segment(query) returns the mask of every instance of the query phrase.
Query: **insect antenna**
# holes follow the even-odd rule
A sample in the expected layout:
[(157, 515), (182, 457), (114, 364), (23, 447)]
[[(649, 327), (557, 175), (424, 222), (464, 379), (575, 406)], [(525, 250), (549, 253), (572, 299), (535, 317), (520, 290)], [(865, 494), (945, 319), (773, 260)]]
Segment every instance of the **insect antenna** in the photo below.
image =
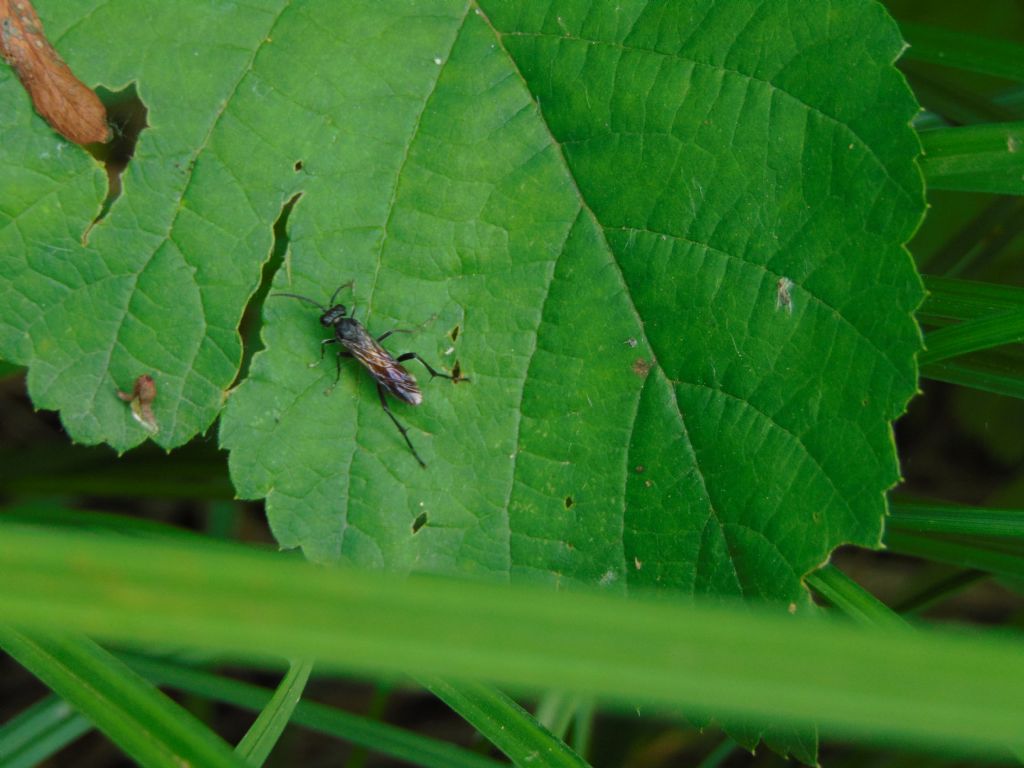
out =
[(270, 296), (277, 297), (290, 297), (304, 301), (317, 307), (322, 311), (326, 312), (327, 310), (323, 305), (307, 297), (301, 295), (289, 293), (274, 293)]
[(353, 287), (355, 280), (351, 280), (338, 286), (338, 287), (333, 293), (329, 302), (330, 305), (333, 306), (336, 298), (341, 291), (346, 288)]

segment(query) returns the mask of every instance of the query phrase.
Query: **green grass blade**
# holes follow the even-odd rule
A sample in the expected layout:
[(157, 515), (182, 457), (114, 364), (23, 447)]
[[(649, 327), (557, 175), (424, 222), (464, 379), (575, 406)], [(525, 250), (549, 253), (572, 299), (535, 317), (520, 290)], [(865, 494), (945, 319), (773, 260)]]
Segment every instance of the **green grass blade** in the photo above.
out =
[[(1010, 121), (1017, 115), (1008, 107), (973, 91), (970, 86), (955, 78), (942, 77), (942, 73), (935, 73), (930, 66), (905, 59), (900, 64), (901, 70), (907, 75), (908, 81), (923, 108), (936, 115), (944, 126), (951, 124), (968, 125)], [(929, 119), (925, 124), (939, 122), (935, 119)]]
[(988, 316), (932, 331), (925, 336), (926, 349), (919, 354), (919, 362), (923, 366), (965, 354), (1006, 344), (1015, 343), (1024, 340), (1024, 309)]
[(553, 735), (531, 715), (508, 696), (493, 687), (478, 683), (454, 683), (437, 680), (422, 681), (427, 688), (472, 725), (511, 760), (513, 764), (522, 768), (541, 766), (548, 768), (582, 768), (589, 765), (559, 739)]
[(249, 765), (262, 766), (288, 724), (293, 712), (301, 697), (313, 667), (312, 661), (295, 661), (290, 664), (288, 671), (268, 703), (236, 748), (236, 753), (245, 758)]
[[(292, 723), (334, 737), (376, 753), (426, 768), (499, 768), (502, 764), (459, 747), (315, 702), (300, 701), (293, 712)], [(132, 668), (157, 684), (257, 712), (265, 707), (272, 694), (265, 688), (168, 662), (125, 653), (124, 657)]]
[(968, 356), (928, 364), (921, 367), (921, 375), (927, 378), (959, 385), (1010, 397), (1024, 398), (1024, 354), (1013, 348), (985, 350)]
[(955, 321), (965, 321), (1014, 310), (1024, 310), (1024, 288), (1014, 286), (930, 275), (923, 275), (923, 280), (928, 293), (922, 305), (915, 314), (922, 323), (940, 325)]
[(570, 745), (574, 751), (585, 760), (590, 752), (590, 747), (596, 710), (595, 703), (591, 697), (579, 698), (574, 720), (574, 726)]
[(739, 746), (730, 739), (727, 738), (709, 753), (696, 768), (718, 768), (735, 752), (739, 750)]
[(903, 615), (920, 613), (976, 584), (980, 581), (990, 578), (990, 574), (977, 570), (970, 569), (957, 571), (937, 581), (932, 583), (910, 595), (894, 607)]
[(862, 587), (836, 566), (829, 564), (808, 576), (805, 581), (817, 592), (845, 614), (859, 622), (880, 627), (907, 627), (906, 623), (900, 616)]
[(564, 740), (571, 724), (582, 702), (586, 701), (586, 697), (581, 697), (559, 691), (554, 691), (546, 694), (538, 700), (534, 716), (540, 724), (558, 738)]
[(910, 48), (902, 55), (907, 59), (934, 63), (987, 75), (1024, 82), (1024, 46), (996, 39), (971, 35), (958, 31), (906, 22), (900, 22), (900, 29)]
[(144, 498), (234, 499), (234, 492), (228, 477), (224, 455), (210, 443), (195, 441), (170, 455), (153, 445), (143, 446), (113, 462), (108, 448), (57, 443), (0, 450), (0, 484), (7, 492), (21, 496), (33, 495), (51, 498), (56, 495)]
[[(182, 765), (199, 765), (211, 768), (240, 768), (246, 763), (235, 758), (229, 747), (194, 717), (134, 673), (120, 661), (88, 639), (66, 636), (31, 635), (0, 625), (0, 646), (15, 659), (53, 690), (83, 713), (119, 747), (141, 765), (165, 768), (178, 768)], [(61, 616), (57, 612), (50, 624), (62, 625)]]
[(906, 533), (939, 533), (963, 536), (1013, 537), (1024, 543), (1024, 510), (982, 508), (918, 502), (892, 502), (888, 526)]
[(424, 577), (401, 579), (377, 573), (326, 569), (270, 553), (193, 547), (115, 536), (3, 526), (0, 538), (1, 616), (16, 625), (70, 629), (139, 644), (186, 638), (194, 646), (262, 660), (275, 655), (316, 659), (324, 667), (373, 674), (413, 673), (461, 680), (480, 679), (522, 691), (561, 689), (591, 694), (626, 709), (641, 704), (695, 714), (817, 726), (825, 733), (888, 743), (910, 743), (998, 755), (1006, 744), (1022, 744), (1024, 658), (1019, 643), (997, 636), (895, 632), (724, 605), (681, 604), (677, 601), (630, 599), (595, 593), (562, 594), (531, 588)]
[(8, 721), (0, 729), (0, 768), (28, 768), (42, 763), (92, 728), (92, 722), (59, 697), (50, 695)]
[(912, 245), (919, 268), (934, 275), (956, 277), (966, 274), (997, 258), (1011, 247), (1014, 240), (1024, 232), (1024, 198), (1004, 196), (964, 198), (962, 194), (937, 192), (931, 195), (933, 216), (928, 227), (922, 229)]
[(1024, 122), (994, 123), (924, 131), (920, 133), (924, 153), (920, 161), (929, 188), (1017, 195), (1024, 195)]
[(1019, 542), (1008, 544), (1005, 539), (994, 539), (990, 537), (959, 538), (942, 534), (929, 534), (904, 530), (892, 524), (886, 531), (884, 541), (888, 549), (898, 553), (946, 563), (962, 568), (975, 569), (1016, 579), (1024, 579), (1024, 546)]

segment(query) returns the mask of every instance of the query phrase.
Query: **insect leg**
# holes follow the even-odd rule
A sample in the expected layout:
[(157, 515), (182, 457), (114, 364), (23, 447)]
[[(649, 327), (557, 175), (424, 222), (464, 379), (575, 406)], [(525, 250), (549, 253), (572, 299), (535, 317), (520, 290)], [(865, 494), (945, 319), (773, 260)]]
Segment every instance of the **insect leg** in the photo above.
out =
[(381, 405), (385, 412), (393, 422), (404, 438), (409, 448), (421, 467), (426, 468), (425, 462), (423, 461), (414, 447), (407, 433), (407, 429), (398, 421), (389, 408), (386, 397), (386, 390), (383, 385), (377, 383), (377, 389)]
[(408, 329), (392, 329), (377, 337), (377, 341), (380, 342), (384, 340), (390, 336), (395, 333), (412, 333), (412, 330)]
[[(343, 349), (338, 352), (336, 359), (336, 379), (328, 389), (323, 393), (328, 396), (337, 385), (341, 374), (341, 358), (346, 357), (352, 357), (351, 353), (347, 350)], [(308, 364), (311, 368), (319, 366), (323, 362), (324, 354), (326, 350), (326, 344), (339, 343), (337, 338), (332, 337), (321, 341), (321, 355), (319, 360), (314, 363)]]
[(334, 337), (330, 337), (332, 338), (324, 339), (321, 343), (321, 354), (319, 360), (313, 363), (308, 364), (310, 368), (316, 367), (320, 365), (323, 361), (324, 356), (326, 349), (326, 345), (329, 344), (338, 343), (338, 339)]
[[(413, 359), (419, 361), (428, 371), (432, 377), (440, 377), (452, 380), (456, 380), (454, 376), (437, 371), (417, 353), (413, 352), (408, 352), (397, 357), (396, 361), (400, 363)], [(459, 377), (458, 381), (469, 381), (469, 379), (463, 377)]]

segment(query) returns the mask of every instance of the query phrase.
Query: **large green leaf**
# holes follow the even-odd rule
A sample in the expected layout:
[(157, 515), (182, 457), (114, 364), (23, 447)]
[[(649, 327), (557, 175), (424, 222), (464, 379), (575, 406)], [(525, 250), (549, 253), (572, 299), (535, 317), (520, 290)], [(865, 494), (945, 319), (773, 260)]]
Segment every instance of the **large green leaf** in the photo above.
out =
[[(369, 377), (349, 360), (333, 393), (333, 361), (311, 370), (324, 335), (314, 307), (287, 298), (268, 300), (261, 352), (228, 405), (220, 433), (240, 496), (266, 497), (271, 524), (282, 546), (300, 546), (313, 559), (625, 589), (658, 585), (684, 591), (802, 600), (800, 577), (842, 542), (878, 545), (885, 491), (898, 476), (889, 424), (915, 389), (919, 281), (903, 247), (923, 212), (917, 141), (908, 124), (916, 105), (892, 63), (903, 43), (879, 5), (859, 0), (644, 2), (376, 2), (134, 3), (39, 3), (54, 42), (85, 81), (118, 88), (133, 80), (150, 113), (120, 198), (80, 243), (103, 197), (103, 174), (79, 149), (64, 145), (34, 116), (12, 75), (0, 82), (5, 143), (0, 248), (0, 355), (30, 366), (29, 388), (37, 406), (58, 409), (73, 438), (127, 449), (148, 437), (114, 392), (145, 372), (157, 379), (157, 443), (171, 448), (210, 426), (234, 380), (241, 351), (236, 327), (272, 247), (272, 225), (290, 199), (289, 250), (274, 287), (325, 302), (340, 283), (356, 281), (343, 299), (375, 335), (396, 327), (414, 331), (387, 341), (393, 351), (415, 350), (444, 372), (458, 366), (471, 383), (425, 382), (421, 408), (391, 404), (429, 466), (422, 471), (381, 408)], [(791, 282), (791, 312), (778, 301), (783, 279)]]

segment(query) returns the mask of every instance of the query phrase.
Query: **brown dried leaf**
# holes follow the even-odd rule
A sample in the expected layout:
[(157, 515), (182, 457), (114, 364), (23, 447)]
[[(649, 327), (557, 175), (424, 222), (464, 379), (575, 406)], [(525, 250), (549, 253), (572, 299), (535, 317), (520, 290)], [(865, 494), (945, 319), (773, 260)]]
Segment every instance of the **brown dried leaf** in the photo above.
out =
[(135, 381), (131, 393), (118, 391), (117, 395), (122, 401), (129, 402), (133, 417), (139, 423), (150, 432), (155, 433), (160, 430), (151, 407), (157, 393), (155, 381), (150, 375), (145, 374), (138, 377)]
[(70, 69), (46, 38), (39, 18), (29, 0), (0, 0), (0, 54), (13, 68), (29, 94), (37, 111), (56, 130), (69, 140), (79, 144), (109, 141), (110, 136), (105, 108), (95, 93), (74, 76)]

